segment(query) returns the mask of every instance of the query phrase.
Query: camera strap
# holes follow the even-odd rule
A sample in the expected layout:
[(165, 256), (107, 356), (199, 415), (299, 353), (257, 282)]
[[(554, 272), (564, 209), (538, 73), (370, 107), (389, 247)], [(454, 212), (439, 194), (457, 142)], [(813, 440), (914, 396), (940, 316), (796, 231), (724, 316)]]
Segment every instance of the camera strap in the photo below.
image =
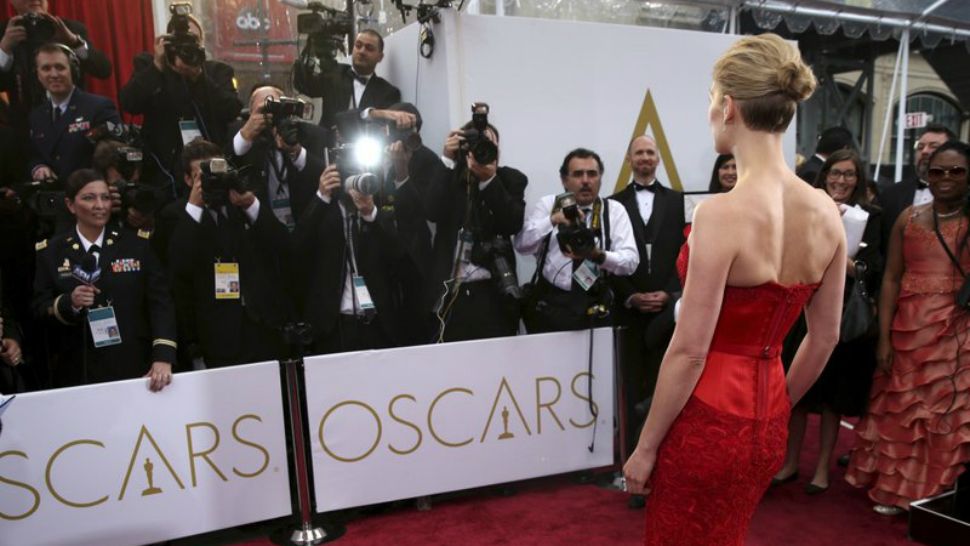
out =
[[(931, 207), (933, 211), (934, 231), (943, 248), (947, 254), (950, 260), (960, 273), (962, 277), (966, 278), (966, 274), (964, 271), (957, 258), (951, 250), (940, 232), (937, 212), (935, 208)], [(970, 229), (968, 229), (957, 249), (958, 253), (966, 244), (967, 240), (970, 235)]]

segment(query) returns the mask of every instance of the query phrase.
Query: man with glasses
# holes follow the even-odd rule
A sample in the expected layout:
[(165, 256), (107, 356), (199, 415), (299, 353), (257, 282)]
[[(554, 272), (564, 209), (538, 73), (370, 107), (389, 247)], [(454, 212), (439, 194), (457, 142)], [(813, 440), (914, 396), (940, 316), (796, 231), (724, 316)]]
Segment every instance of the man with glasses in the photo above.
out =
[(929, 158), (938, 147), (951, 140), (956, 140), (956, 136), (951, 130), (944, 126), (936, 124), (930, 124), (925, 129), (915, 144), (915, 152), (913, 158), (915, 171), (914, 175), (882, 189), (879, 198), (879, 203), (883, 209), (882, 222), (883, 248), (888, 248), (889, 237), (892, 227), (900, 213), (910, 205), (919, 205), (933, 201), (929, 190), (927, 174)]

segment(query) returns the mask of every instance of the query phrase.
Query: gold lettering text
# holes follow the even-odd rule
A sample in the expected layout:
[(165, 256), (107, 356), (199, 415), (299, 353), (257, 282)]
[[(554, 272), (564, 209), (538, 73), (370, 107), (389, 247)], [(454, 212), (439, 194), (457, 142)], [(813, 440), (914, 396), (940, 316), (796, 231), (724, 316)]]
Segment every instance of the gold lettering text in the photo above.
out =
[[(558, 380), (553, 377), (540, 377), (536, 379), (536, 400), (537, 434), (541, 434), (542, 428), (541, 411), (545, 407), (561, 430), (565, 430), (564, 426), (554, 411), (553, 406), (561, 399), (561, 386)], [(546, 403), (542, 403), (541, 386), (543, 382), (551, 382), (555, 387), (555, 398), (550, 402)]]
[(239, 470), (235, 467), (232, 468), (234, 474), (244, 478), (253, 478), (261, 474), (267, 467), (270, 461), (270, 455), (267, 449), (262, 446), (239, 436), (238, 431), (238, 426), (243, 420), (250, 419), (254, 419), (259, 422), (263, 422), (259, 416), (252, 414), (247, 414), (239, 417), (233, 424), (232, 430), (233, 438), (241, 444), (252, 447), (261, 452), (263, 456), (263, 462), (259, 469), (251, 473), (247, 473)]
[(473, 436), (466, 440), (455, 442), (450, 442), (443, 439), (438, 435), (434, 427), (433, 420), (433, 413), (439, 401), (447, 395), (454, 392), (460, 392), (474, 397), (473, 391), (465, 388), (451, 388), (440, 393), (433, 401), (429, 407), (427, 419), (430, 434), (442, 445), (455, 448), (470, 444), (473, 440)]
[[(592, 404), (592, 407), (598, 416), (598, 407), (595, 402), (591, 402), (591, 395), (584, 395), (577, 390), (577, 381), (583, 378), (590, 377), (590, 374), (586, 372), (581, 372), (574, 377), (571, 383), (571, 390), (574, 395), (581, 400), (585, 401)], [(591, 417), (590, 422), (581, 425), (572, 419), (568, 421), (576, 428), (582, 429), (583, 428), (587, 428), (593, 425), (595, 421), (596, 417)]]
[(159, 456), (177, 484), (181, 489), (185, 489), (185, 486), (160, 448), (147, 428), (144, 424), (140, 430), (134, 447), (132, 451), (131, 457), (118, 498), (119, 501), (123, 500), (130, 477), (143, 439), (146, 437)]
[(489, 416), (480, 439), (480, 443), (484, 442), (486, 437), (503, 390), (507, 392), (519, 417), (523, 427), (531, 437), (531, 430), (517, 401), (508, 384), (507, 378), (503, 377), (495, 396)]
[[(375, 410), (371, 407), (363, 402), (350, 400), (342, 402), (332, 407), (323, 417), (318, 428), (318, 434), (321, 445), (326, 453), (336, 460), (349, 463), (361, 461), (368, 456), (375, 450), (379, 443), (382, 435), (382, 424), (380, 418)], [(354, 405), (362, 407), (372, 415), (377, 425), (377, 434), (371, 447), (364, 453), (357, 457), (341, 457), (334, 453), (328, 446), (325, 440), (324, 433), (325, 423), (332, 413), (340, 407)]]
[[(220, 441), (220, 436), (217, 427), (210, 423), (205, 422), (189, 423), (185, 426), (192, 483), (193, 488), (197, 486), (196, 458), (202, 458), (216, 473), (224, 482), (229, 480), (225, 476), (208, 456), (217, 449)], [(214, 436), (214, 441), (211, 447), (204, 451), (199, 452), (195, 452), (193, 440), (192, 429), (198, 427), (204, 427), (210, 429)]]
[(78, 508), (85, 508), (95, 506), (108, 500), (108, 494), (94, 501), (88, 502), (73, 502), (63, 497), (55, 488), (52, 482), (52, 470), (56, 461), (61, 454), (72, 447), (79, 445), (92, 445), (104, 448), (104, 443), (93, 440), (77, 440), (68, 443), (58, 449), (50, 458), (46, 467), (45, 476), (45, 480), (48, 488), (53, 497), (60, 502), (68, 506)]
[(422, 442), (423, 436), (421, 429), (411, 422), (403, 419), (397, 416), (394, 411), (395, 403), (401, 399), (407, 399), (416, 403), (416, 399), (413, 395), (407, 394), (402, 394), (394, 397), (389, 403), (388, 408), (388, 413), (393, 420), (414, 430), (417, 437), (413, 446), (407, 449), (401, 450), (395, 447), (389, 443), (388, 446), (391, 451), (398, 455), (407, 455), (417, 450), (420, 446)]
[[(39, 508), (41, 499), (38, 491), (28, 484), (0, 476), (0, 483), (4, 483), (27, 490), (34, 498), (33, 504), (29, 510), (22, 514), (18, 515), (13, 515), (0, 512), (0, 519), (14, 521), (24, 519), (32, 515)], [(0, 454), (0, 460), (7, 456), (14, 456), (21, 457), (26, 460), (30, 460), (28, 456), (25, 452), (19, 451), (5, 451)]]

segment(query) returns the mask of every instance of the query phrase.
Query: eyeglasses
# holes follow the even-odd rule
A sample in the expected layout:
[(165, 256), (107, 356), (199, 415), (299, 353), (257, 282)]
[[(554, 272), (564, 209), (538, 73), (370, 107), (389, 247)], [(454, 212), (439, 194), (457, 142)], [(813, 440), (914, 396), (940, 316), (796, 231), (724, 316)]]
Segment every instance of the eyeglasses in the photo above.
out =
[(833, 169), (828, 172), (827, 178), (832, 180), (836, 180), (843, 177), (846, 181), (857, 180), (857, 171), (845, 171), (837, 170)]
[(945, 177), (952, 179), (961, 179), (967, 176), (968, 171), (967, 167), (961, 166), (956, 166), (952, 167), (932, 167), (928, 169), (927, 174), (928, 181), (937, 181), (941, 180)]

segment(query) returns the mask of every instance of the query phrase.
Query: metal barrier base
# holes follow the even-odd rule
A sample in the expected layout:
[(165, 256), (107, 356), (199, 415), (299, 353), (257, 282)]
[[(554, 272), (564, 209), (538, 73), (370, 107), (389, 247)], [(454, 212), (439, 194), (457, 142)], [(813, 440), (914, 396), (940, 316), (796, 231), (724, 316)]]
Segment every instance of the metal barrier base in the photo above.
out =
[(330, 521), (322, 521), (315, 518), (311, 525), (301, 524), (295, 529), (291, 525), (279, 529), (270, 534), (270, 542), (282, 546), (311, 546), (331, 542), (340, 538), (345, 534), (346, 529), (344, 525)]

